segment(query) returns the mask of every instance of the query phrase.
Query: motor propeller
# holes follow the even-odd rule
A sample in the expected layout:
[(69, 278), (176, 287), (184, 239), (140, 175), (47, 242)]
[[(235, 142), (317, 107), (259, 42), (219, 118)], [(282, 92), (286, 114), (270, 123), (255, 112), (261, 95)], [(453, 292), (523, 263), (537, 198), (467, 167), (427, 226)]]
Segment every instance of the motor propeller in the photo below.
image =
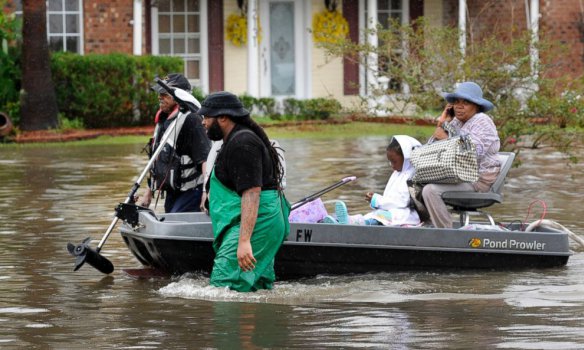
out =
[(72, 256), (76, 257), (73, 271), (76, 271), (83, 266), (86, 262), (90, 265), (95, 268), (99, 271), (105, 274), (109, 274), (114, 271), (114, 267), (112, 263), (106, 258), (99, 254), (99, 250), (93, 249), (88, 245), (92, 238), (88, 237), (77, 245), (70, 243), (67, 244), (67, 249)]

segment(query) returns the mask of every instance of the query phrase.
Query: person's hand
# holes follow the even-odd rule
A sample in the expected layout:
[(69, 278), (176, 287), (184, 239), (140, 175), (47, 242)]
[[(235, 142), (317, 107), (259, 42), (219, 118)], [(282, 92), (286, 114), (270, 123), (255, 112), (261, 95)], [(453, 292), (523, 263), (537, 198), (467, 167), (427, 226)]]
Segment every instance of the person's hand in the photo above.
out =
[(137, 198), (136, 201), (136, 205), (148, 208), (150, 206), (152, 198), (152, 194), (150, 190), (147, 190), (144, 194), (143, 196)]
[(454, 106), (450, 103), (446, 105), (441, 115), (438, 119), (437, 123), (437, 127), (442, 127), (442, 124), (447, 121), (451, 121), (452, 119), (452, 115), (449, 114), (449, 110), (454, 108)]
[(367, 192), (365, 195), (365, 199), (370, 203), (374, 194), (373, 192)]
[(443, 140), (448, 138), (448, 134), (443, 128), (439, 127), (437, 127), (432, 135), (435, 140)]
[(201, 212), (203, 212), (208, 215), (209, 215), (209, 213), (206, 207), (205, 208), (205, 203), (207, 199), (208, 195), (206, 191), (203, 191), (201, 197), (200, 208)]
[(245, 242), (240, 240), (238, 245), (237, 254), (238, 264), (242, 271), (252, 271), (255, 267), (256, 260), (254, 256), (252, 251), (251, 242), (246, 240)]

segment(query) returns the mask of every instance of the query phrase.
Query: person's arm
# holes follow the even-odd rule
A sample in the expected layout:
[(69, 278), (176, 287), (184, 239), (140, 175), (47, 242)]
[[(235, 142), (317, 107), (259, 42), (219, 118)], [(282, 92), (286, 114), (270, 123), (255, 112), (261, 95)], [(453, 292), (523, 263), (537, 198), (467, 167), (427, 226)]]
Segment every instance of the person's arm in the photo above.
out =
[[(149, 172), (148, 184), (141, 196), (136, 196), (135, 201), (136, 205), (145, 207), (149, 207), (153, 196), (154, 186), (153, 184), (154, 180), (152, 177), (152, 171)], [(145, 147), (149, 147), (148, 156), (149, 160), (151, 158), (153, 153), (156, 151), (155, 147), (162, 127), (160, 122), (157, 121), (155, 127), (152, 137), (149, 141), (149, 145)], [(156, 119), (158, 119), (162, 110), (159, 110), (156, 115)]]
[(136, 201), (136, 205), (148, 208), (150, 206), (152, 198), (152, 192), (150, 189), (146, 189), (143, 193), (143, 195), (137, 198)]
[(443, 124), (448, 121), (452, 121), (452, 117), (448, 114), (448, 112), (453, 106), (449, 104), (447, 104), (437, 122), (437, 126), (432, 136), (432, 141), (447, 139), (449, 135), (448, 134), (443, 127)]
[(389, 210), (395, 208), (404, 208), (408, 206), (410, 197), (409, 192), (406, 185), (402, 184), (396, 184), (396, 185), (392, 192), (389, 196), (385, 196), (375, 193), (370, 201), (372, 209), (378, 209)]
[(241, 218), (240, 233), (237, 254), (238, 264), (243, 271), (249, 271), (255, 268), (256, 259), (253, 255), (251, 244), (251, 238), (257, 219), (259, 205), (259, 201), (261, 189), (260, 187), (254, 187), (246, 190), (242, 193), (241, 202)]
[(201, 163), (202, 171), (202, 172), (204, 180), (202, 190), (200, 206), (200, 210), (208, 214), (208, 212), (205, 206), (205, 204), (207, 197), (206, 187), (206, 183), (208, 179), (206, 175), (206, 162)]
[(476, 117), (476, 120), (472, 120), (473, 123), (467, 122), (468, 126), (467, 130), (464, 130), (471, 138), (476, 147), (478, 157), (483, 157), (488, 151), (493, 144), (493, 143), (500, 142), (497, 132), (496, 127), (488, 115), (483, 114)]
[(391, 176), (385, 189), (383, 195), (377, 194), (378, 193), (373, 194), (371, 201), (371, 209), (378, 209), (389, 210), (395, 208), (406, 208), (409, 204), (410, 196), (407, 184), (407, 179), (413, 175), (413, 171), (406, 171), (400, 172), (394, 171)]

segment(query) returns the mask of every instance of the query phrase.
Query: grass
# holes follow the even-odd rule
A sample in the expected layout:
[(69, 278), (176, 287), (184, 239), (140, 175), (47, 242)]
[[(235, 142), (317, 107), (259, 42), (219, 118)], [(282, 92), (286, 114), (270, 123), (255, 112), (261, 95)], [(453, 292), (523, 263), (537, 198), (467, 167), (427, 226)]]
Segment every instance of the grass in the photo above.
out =
[(40, 147), (44, 148), (51, 147), (67, 147), (90, 146), (113, 145), (140, 144), (146, 144), (150, 136), (139, 135), (131, 136), (126, 135), (124, 136), (100, 136), (95, 138), (83, 140), (62, 142), (15, 143), (0, 143), (0, 149), (5, 148), (35, 148)]
[[(350, 122), (342, 124), (308, 124), (289, 126), (275, 126), (268, 124), (264, 125), (266, 133), (273, 139), (283, 139), (298, 138), (313, 139), (336, 138), (354, 138), (366, 136), (387, 136), (403, 134), (408, 135), (425, 140), (433, 133), (435, 127), (429, 126), (419, 126), (403, 124), (370, 123), (364, 122)], [(96, 138), (78, 141), (43, 143), (30, 143), (18, 144), (10, 143), (0, 144), (0, 148), (15, 147), (56, 147), (108, 145), (141, 144), (145, 144), (150, 137), (142, 135), (135, 136), (101, 136)]]
[(265, 129), (268, 135), (272, 138), (278, 139), (295, 138), (319, 139), (330, 138), (354, 138), (366, 136), (380, 136), (403, 135), (409, 135), (418, 138), (425, 139), (429, 137), (435, 129), (435, 127), (429, 126), (419, 126), (403, 124), (370, 123), (364, 122), (350, 122), (343, 124), (309, 124), (297, 126), (271, 127), (266, 127)]

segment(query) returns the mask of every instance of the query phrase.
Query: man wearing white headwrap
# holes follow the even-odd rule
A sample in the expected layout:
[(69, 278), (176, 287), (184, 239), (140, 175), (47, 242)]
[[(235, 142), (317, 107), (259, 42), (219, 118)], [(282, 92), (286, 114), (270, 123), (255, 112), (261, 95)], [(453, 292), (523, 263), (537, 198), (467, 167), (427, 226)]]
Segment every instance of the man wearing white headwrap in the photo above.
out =
[[(397, 135), (392, 138), (387, 148), (387, 158), (394, 170), (390, 177), (383, 193), (383, 195), (371, 192), (366, 193), (366, 198), (371, 204), (373, 211), (365, 215), (360, 214), (356, 215), (348, 216), (345, 204), (339, 201), (336, 206), (336, 214), (338, 222), (343, 223), (374, 225), (419, 225), (420, 219), (416, 210), (410, 207), (410, 195), (406, 181), (413, 177), (415, 170), (410, 161), (411, 152), (413, 148), (422, 145), (416, 139), (406, 135)], [(330, 216), (325, 222), (331, 222)]]

